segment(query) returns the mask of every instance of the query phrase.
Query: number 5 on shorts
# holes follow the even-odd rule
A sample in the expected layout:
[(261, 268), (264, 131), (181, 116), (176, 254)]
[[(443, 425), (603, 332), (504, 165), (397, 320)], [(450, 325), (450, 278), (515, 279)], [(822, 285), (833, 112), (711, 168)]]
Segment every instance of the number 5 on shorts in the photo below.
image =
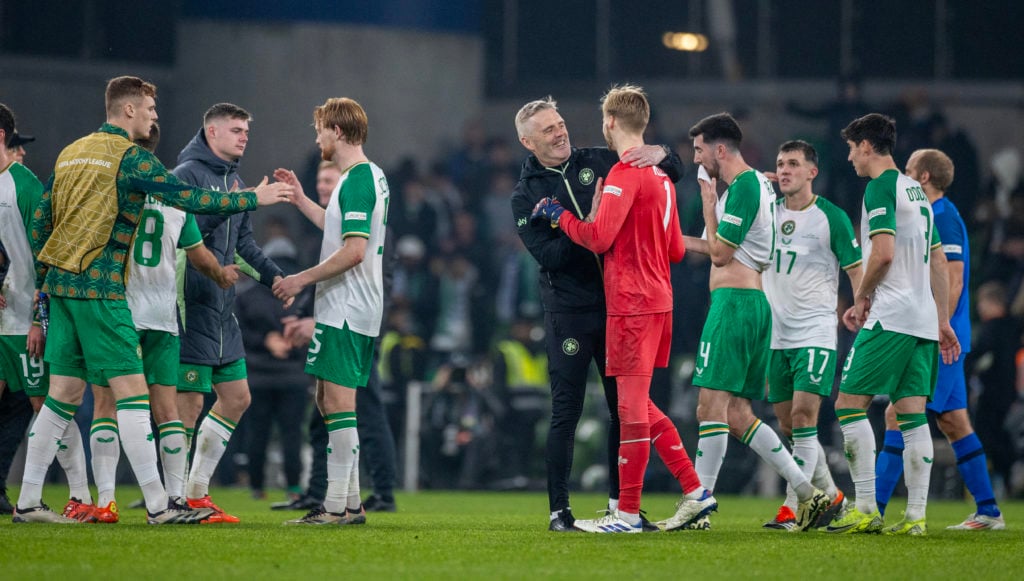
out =
[(321, 327), (316, 327), (310, 341), (310, 345), (307, 352), (307, 363), (314, 363), (321, 348), (321, 343), (319, 336), (323, 331)]

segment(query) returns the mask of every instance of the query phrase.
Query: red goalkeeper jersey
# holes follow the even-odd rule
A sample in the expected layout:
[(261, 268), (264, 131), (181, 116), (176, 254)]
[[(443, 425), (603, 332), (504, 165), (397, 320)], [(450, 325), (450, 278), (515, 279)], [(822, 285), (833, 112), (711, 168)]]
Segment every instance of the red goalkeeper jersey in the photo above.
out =
[(567, 211), (561, 215), (559, 226), (574, 242), (604, 256), (604, 284), (608, 315), (638, 315), (671, 311), (674, 305), (670, 277), (670, 262), (679, 262), (685, 254), (685, 248), (676, 207), (674, 186), (665, 173), (656, 166), (639, 169), (619, 162), (610, 171), (604, 183), (600, 204), (594, 222), (588, 224)]

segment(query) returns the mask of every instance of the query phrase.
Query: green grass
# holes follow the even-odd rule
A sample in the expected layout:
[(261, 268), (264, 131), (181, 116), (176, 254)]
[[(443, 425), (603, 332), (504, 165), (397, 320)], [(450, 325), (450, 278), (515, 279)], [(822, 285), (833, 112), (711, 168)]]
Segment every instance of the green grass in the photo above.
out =
[[(974, 507), (968, 502), (930, 502), (928, 515), (931, 528), (928, 537), (834, 536), (818, 533), (792, 534), (761, 529), (761, 523), (772, 516), (781, 499), (720, 498), (721, 510), (712, 517), (713, 530), (641, 535), (548, 534), (546, 495), (534, 493), (427, 492), (398, 495), (399, 513), (370, 515), (366, 527), (283, 527), (282, 521), (299, 515), (268, 510), (269, 501), (252, 501), (244, 490), (214, 490), (213, 499), (243, 520), (239, 525), (148, 527), (142, 510), (122, 510), (121, 524), (59, 526), (0, 522), (0, 579), (182, 579), (278, 578), (314, 580), (329, 577), (371, 580), (378, 578), (450, 579), (631, 577), (639, 579), (764, 578), (805, 579), (1016, 579), (1024, 568), (1024, 502), (1002, 504), (1009, 530), (985, 533), (946, 531), (944, 527), (961, 521)], [(674, 495), (645, 495), (644, 505), (653, 520), (667, 517), (673, 510)], [(572, 498), (577, 516), (587, 518), (604, 504), (602, 496), (579, 493)], [(66, 488), (50, 487), (46, 496), (55, 504), (66, 492)], [(121, 500), (132, 501), (131, 488), (122, 487)], [(889, 520), (894, 522), (901, 508), (896, 499)]]

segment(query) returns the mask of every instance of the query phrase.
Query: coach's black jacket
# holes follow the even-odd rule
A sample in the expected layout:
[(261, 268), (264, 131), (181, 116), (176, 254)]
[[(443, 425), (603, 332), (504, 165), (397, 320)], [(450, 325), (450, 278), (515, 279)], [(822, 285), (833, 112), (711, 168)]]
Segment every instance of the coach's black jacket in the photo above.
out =
[[(604, 148), (573, 149), (569, 160), (557, 168), (545, 168), (532, 154), (524, 163), (519, 181), (510, 201), (518, 233), (526, 247), (540, 265), (540, 282), (542, 303), (546, 312), (604, 312), (605, 306), (600, 257), (571, 241), (560, 229), (552, 228), (547, 221), (531, 222), (530, 217), (536, 204), (545, 197), (556, 198), (564, 208), (582, 219), (590, 212), (595, 185), (598, 178), (604, 178), (618, 161), (618, 153)], [(684, 168), (678, 155), (672, 150), (659, 166), (674, 183), (684, 174)]]

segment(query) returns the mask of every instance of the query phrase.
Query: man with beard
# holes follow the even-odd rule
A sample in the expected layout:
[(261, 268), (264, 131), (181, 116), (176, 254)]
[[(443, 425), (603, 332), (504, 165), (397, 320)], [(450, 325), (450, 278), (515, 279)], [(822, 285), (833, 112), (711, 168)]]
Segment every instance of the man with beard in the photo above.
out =
[[(702, 119), (688, 131), (694, 145), (694, 159), (708, 174), (708, 179), (699, 179), (707, 239), (686, 237), (686, 247), (710, 256), (712, 261), (710, 279), (711, 305), (701, 336), (693, 383), (700, 388), (697, 411), (699, 439), (696, 469), (704, 486), (713, 491), (725, 456), (730, 433), (750, 447), (793, 487), (799, 502), (794, 531), (808, 530), (829, 505), (831, 499), (822, 491), (815, 488), (785, 448), (775, 431), (754, 415), (750, 401), (764, 398), (771, 331), (771, 312), (762, 287), (761, 273), (771, 264), (775, 244), (774, 191), (767, 177), (748, 166), (739, 151), (743, 134), (734, 118), (725, 112)], [(727, 192), (719, 199), (716, 187), (718, 178), (730, 184)]]

